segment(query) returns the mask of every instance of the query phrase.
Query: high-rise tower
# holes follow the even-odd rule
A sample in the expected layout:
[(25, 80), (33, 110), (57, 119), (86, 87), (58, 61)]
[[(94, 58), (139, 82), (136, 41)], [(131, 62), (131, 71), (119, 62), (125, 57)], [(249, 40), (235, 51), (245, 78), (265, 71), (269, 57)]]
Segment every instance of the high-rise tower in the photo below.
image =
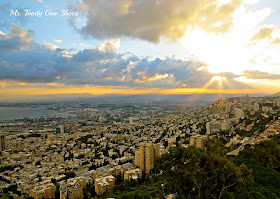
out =
[(0, 152), (4, 151), (5, 149), (6, 151), (6, 136), (4, 134), (0, 132)]
[(139, 166), (141, 170), (148, 174), (150, 173), (151, 169), (153, 169), (154, 168), (155, 158), (159, 156), (159, 145), (157, 144), (152, 144), (146, 143), (140, 145), (140, 150), (135, 152), (135, 162), (136, 166)]

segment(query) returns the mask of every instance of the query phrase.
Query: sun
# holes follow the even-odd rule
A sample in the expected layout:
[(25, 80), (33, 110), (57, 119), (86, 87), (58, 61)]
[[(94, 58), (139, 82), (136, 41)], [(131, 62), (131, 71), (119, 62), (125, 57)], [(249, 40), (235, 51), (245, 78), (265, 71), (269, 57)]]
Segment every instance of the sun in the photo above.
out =
[(216, 81), (223, 82), (221, 81), (225, 81), (228, 79), (226, 77), (216, 76), (215, 76), (211, 78), (210, 82)]
[(254, 12), (247, 10), (245, 6), (241, 6), (236, 12), (233, 17), (234, 18), (232, 27), (226, 32), (207, 32), (196, 26), (190, 28), (180, 42), (186, 49), (188, 51), (192, 53), (194, 57), (207, 64), (207, 67), (210, 73), (231, 72), (238, 75), (247, 70), (256, 70), (256, 67), (263, 67), (252, 63), (252, 58), (259, 54), (259, 49), (249, 45), (250, 40), (258, 28), (258, 24), (266, 18), (270, 14), (271, 10), (267, 9), (262, 9), (264, 10)]
[(224, 35), (219, 35), (212, 33), (207, 33), (200, 30), (195, 30), (188, 33), (181, 41), (194, 55), (196, 57), (207, 64), (209, 72), (214, 73), (227, 72), (231, 72), (237, 74), (241, 74), (245, 67), (246, 67), (250, 64), (249, 61), (250, 55), (245, 43), (239, 40), (237, 35), (230, 34)]

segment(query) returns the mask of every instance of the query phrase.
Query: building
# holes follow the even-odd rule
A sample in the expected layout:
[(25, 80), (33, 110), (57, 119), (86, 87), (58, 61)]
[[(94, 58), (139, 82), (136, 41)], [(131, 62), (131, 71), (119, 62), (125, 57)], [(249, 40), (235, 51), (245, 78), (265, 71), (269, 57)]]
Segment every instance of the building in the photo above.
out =
[(136, 166), (139, 166), (141, 170), (148, 174), (150, 173), (151, 169), (155, 168), (154, 167), (155, 158), (156, 158), (159, 156), (159, 152), (160, 148), (158, 144), (151, 144), (147, 143), (145, 144), (141, 144), (140, 146), (140, 150), (135, 152), (135, 160)]
[(150, 171), (154, 166), (154, 155), (152, 146), (149, 144), (141, 145), (140, 146), (140, 169), (141, 169), (148, 174), (150, 173)]
[(127, 171), (131, 170), (136, 169), (135, 165), (134, 165), (130, 163), (127, 163), (120, 166), (121, 167), (120, 172), (123, 177), (125, 175), (123, 174)]
[(171, 137), (167, 139), (168, 143), (168, 146), (172, 146), (175, 142), (176, 144), (176, 136), (172, 137)]
[(132, 170), (126, 171), (124, 173), (124, 180), (133, 180), (140, 179), (142, 175), (142, 173), (141, 169), (137, 168)]
[(140, 151), (135, 151), (135, 160), (134, 164), (138, 167), (140, 167)]
[(199, 148), (203, 149), (205, 146), (205, 141), (207, 138), (207, 136), (199, 135), (194, 135), (196, 136), (191, 136), (190, 139), (190, 145), (193, 146), (197, 146), (195, 147)]
[(227, 103), (225, 107), (225, 112), (228, 113), (230, 112), (231, 108), (231, 104), (229, 103)]
[(246, 98), (246, 104), (251, 105), (252, 103), (252, 97), (251, 99), (248, 95)]
[(244, 119), (245, 117), (244, 111), (242, 109), (238, 108), (234, 108), (234, 116), (239, 119)]
[(280, 98), (279, 98), (275, 100), (275, 105), (278, 107), (280, 107)]
[(127, 118), (129, 119), (129, 124), (134, 124), (134, 118), (132, 117)]
[(217, 133), (221, 131), (225, 131), (229, 130), (230, 126), (227, 122), (223, 121), (218, 121), (212, 120), (214, 121), (208, 122), (206, 124), (206, 130), (207, 130), (206, 134), (209, 135), (213, 133)]
[(0, 152), (4, 151), (5, 149), (6, 151), (6, 136), (4, 134), (0, 132)]
[(68, 179), (66, 183), (64, 180), (60, 186), (60, 199), (83, 199), (83, 185), (84, 181), (81, 181), (83, 180), (76, 178), (78, 179)]
[(97, 195), (101, 195), (108, 191), (108, 190), (112, 190), (114, 188), (115, 184), (115, 176), (114, 178), (111, 174), (110, 176), (108, 176), (100, 178), (95, 179), (95, 191)]
[(158, 144), (154, 144), (152, 145), (154, 152), (154, 157), (157, 158), (159, 157), (160, 153), (160, 145)]
[(262, 106), (262, 111), (266, 113), (269, 112), (271, 112), (273, 109), (273, 107), (266, 106)]
[(49, 199), (55, 199), (55, 195), (56, 187), (53, 183), (48, 183), (50, 184), (47, 184), (36, 187), (32, 190), (31, 189), (30, 196), (33, 197), (35, 199), (44, 199), (42, 198), (46, 199), (48, 198)]
[(256, 101), (254, 104), (254, 106), (253, 110), (256, 112), (260, 111), (259, 110), (259, 105)]
[(56, 133), (59, 134), (64, 134), (64, 126), (58, 126), (56, 129)]

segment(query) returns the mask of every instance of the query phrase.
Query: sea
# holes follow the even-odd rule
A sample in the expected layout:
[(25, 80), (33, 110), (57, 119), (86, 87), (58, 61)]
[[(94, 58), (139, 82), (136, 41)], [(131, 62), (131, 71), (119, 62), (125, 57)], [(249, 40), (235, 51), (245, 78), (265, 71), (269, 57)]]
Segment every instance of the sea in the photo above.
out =
[(32, 108), (14, 107), (0, 107), (0, 121), (6, 120), (23, 119), (28, 117), (29, 118), (51, 117), (59, 117), (60, 115), (58, 111), (54, 110), (50, 110), (42, 108)]

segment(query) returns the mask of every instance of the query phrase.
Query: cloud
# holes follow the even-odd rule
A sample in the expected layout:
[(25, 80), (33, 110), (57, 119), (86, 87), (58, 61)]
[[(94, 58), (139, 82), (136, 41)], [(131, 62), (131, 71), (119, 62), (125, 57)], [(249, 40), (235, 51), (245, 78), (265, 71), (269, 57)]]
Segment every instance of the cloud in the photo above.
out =
[(0, 44), (6, 44), (1, 46), (0, 50), (7, 53), (1, 54), (0, 65), (0, 81), (12, 81), (30, 83), (45, 83), (46, 85), (57, 84), (81, 86), (86, 85), (109, 86), (119, 86), (143, 88), (179, 88), (183, 86), (189, 88), (202, 88), (206, 86), (214, 89), (219, 87), (218, 82), (211, 82), (213, 76), (221, 75), (227, 79), (228, 85), (224, 84), (224, 88), (247, 88), (249, 87), (233, 80), (236, 76), (231, 73), (215, 74), (209, 73), (205, 64), (197, 60), (183, 60), (172, 58), (159, 59), (159, 58), (153, 59), (138, 57), (130, 53), (121, 54), (116, 52), (120, 44), (120, 39), (113, 39), (102, 43), (99, 47), (82, 50), (71, 54), (68, 50), (47, 42), (40, 44), (33, 41), (30, 37), (27, 30), (22, 29), (12, 23), (9, 34), (1, 32), (0, 37)]
[(54, 40), (55, 43), (63, 43), (63, 40)]
[(260, 28), (259, 29), (252, 37), (250, 41), (250, 44), (255, 45), (259, 42), (261, 41), (265, 41), (271, 44), (279, 44), (280, 42), (280, 30), (277, 26), (273, 25), (265, 25)]
[(55, 45), (44, 41), (42, 44), (43, 45), (50, 49), (54, 51), (55, 50), (59, 48), (59, 47)]
[(109, 51), (113, 51), (117, 50), (120, 46), (120, 39), (112, 39), (109, 41), (104, 41), (106, 42), (102, 43), (100, 47), (98, 47), (98, 50), (104, 52)]
[(28, 31), (19, 27), (13, 23), (10, 26), (10, 34), (5, 34), (7, 33), (0, 32), (0, 56), (10, 52), (18, 49), (22, 49), (26, 48), (30, 45), (31, 41), (30, 35), (31, 36), (33, 32), (32, 31)]
[(27, 43), (31, 41), (31, 38), (30, 38), (33, 33), (33, 31), (29, 31), (21, 28), (13, 23), (12, 23), (10, 27), (10, 35), (9, 33), (8, 38), (14, 38), (16, 37), (20, 38), (20, 39), (22, 43)]
[(276, 38), (273, 42), (275, 44), (279, 44), (280, 42), (280, 37)]
[(243, 71), (243, 75), (248, 79), (260, 79), (273, 80), (280, 79), (280, 74), (271, 74), (267, 72), (257, 71), (259, 70), (256, 70), (252, 71)]
[(167, 0), (111, 0), (107, 1), (93, 0), (83, 0), (72, 4), (73, 8), (86, 18), (84, 27), (79, 28), (81, 23), (75, 18), (71, 19), (73, 24), (84, 36), (100, 39), (105, 39), (125, 36), (133, 38), (138, 38), (152, 42), (158, 43), (161, 37), (166, 37), (173, 40), (177, 40), (183, 37), (187, 29), (197, 26), (208, 32), (222, 33), (229, 30), (233, 24), (233, 16), (236, 10), (243, 4), (243, 0), (231, 0), (223, 3), (219, 0), (171, 0), (173, 1)]

